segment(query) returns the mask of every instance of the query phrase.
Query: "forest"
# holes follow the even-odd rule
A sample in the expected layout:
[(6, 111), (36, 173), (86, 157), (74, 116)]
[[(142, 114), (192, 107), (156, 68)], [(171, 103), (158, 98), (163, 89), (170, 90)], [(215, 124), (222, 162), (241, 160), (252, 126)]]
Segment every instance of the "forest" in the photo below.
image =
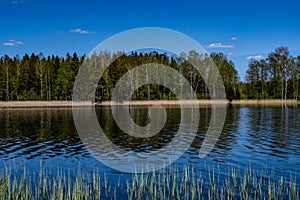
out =
[[(111, 100), (112, 92), (115, 85), (119, 78), (126, 72), (134, 67), (144, 64), (151, 63), (156, 63), (166, 65), (180, 72), (189, 82), (195, 92), (197, 99), (210, 99), (209, 91), (203, 78), (189, 62), (196, 59), (203, 65), (211, 58), (217, 67), (223, 79), (226, 92), (226, 96), (228, 100), (239, 99), (294, 99), (298, 100), (299, 96), (300, 68), (300, 56), (295, 57), (291, 56), (287, 47), (278, 47), (264, 59), (258, 60), (250, 60), (248, 66), (245, 81), (240, 81), (239, 75), (234, 63), (221, 53), (214, 53), (202, 55), (193, 50), (187, 53), (183, 53), (179, 56), (175, 56), (162, 52), (153, 51), (145, 52), (133, 52), (126, 54), (121, 52), (114, 54), (107, 52), (102, 52), (99, 54), (94, 54), (89, 57), (85, 55), (79, 56), (75, 53), (71, 54), (67, 53), (65, 57), (54, 55), (45, 56), (41, 53), (37, 54), (32, 53), (31, 55), (26, 54), (22, 57), (18, 56), (10, 57), (6, 54), (0, 58), (0, 101), (7, 101), (48, 100), (71, 100), (75, 79), (80, 67), (84, 62), (89, 63), (96, 63), (104, 59), (112, 61), (99, 80), (95, 95), (96, 101), (102, 101)], [(134, 92), (132, 98), (134, 100), (166, 100), (177, 99), (170, 90), (160, 85), (150, 84), (143, 86)], [(136, 79), (135, 81), (144, 81)]]

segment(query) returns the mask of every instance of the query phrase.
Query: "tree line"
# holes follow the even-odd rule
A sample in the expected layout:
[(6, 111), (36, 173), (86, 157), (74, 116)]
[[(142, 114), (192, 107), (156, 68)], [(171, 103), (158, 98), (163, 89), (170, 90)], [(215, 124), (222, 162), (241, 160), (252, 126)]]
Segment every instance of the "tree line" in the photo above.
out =
[(268, 54), (267, 58), (263, 59), (257, 60), (252, 59), (249, 63), (246, 77), (245, 90), (245, 97), (251, 99), (294, 99), (298, 100), (299, 96), (300, 70), (300, 56), (295, 57), (291, 56), (287, 47), (280, 47), (275, 49), (275, 51)]
[[(210, 99), (210, 94), (208, 88), (202, 76), (210, 72), (207, 69), (204, 74), (200, 74), (190, 63), (196, 60), (200, 65), (205, 67), (208, 62), (212, 59), (217, 67), (223, 79), (226, 92), (227, 99), (270, 99), (274, 98), (289, 99), (291, 98), (298, 99), (299, 94), (300, 70), (300, 56), (295, 58), (289, 55), (288, 47), (279, 47), (269, 54), (268, 58), (259, 60), (250, 60), (245, 83), (239, 80), (238, 73), (233, 62), (227, 59), (223, 53), (201, 54), (193, 50), (187, 53), (183, 53), (179, 56), (173, 56), (163, 53), (155, 51), (143, 52), (133, 52), (126, 54), (121, 52), (114, 54), (107, 52), (103, 52), (89, 56), (79, 56), (75, 53), (71, 54), (67, 53), (66, 57), (61, 57), (54, 55), (45, 57), (42, 53), (30, 55), (26, 54), (22, 57), (17, 56), (11, 57), (5, 55), (0, 58), (0, 101), (43, 100), (71, 100), (75, 79), (81, 64), (89, 65), (91, 70), (104, 60), (109, 61), (110, 65), (104, 72), (98, 83), (95, 93), (96, 101), (100, 101), (111, 100), (113, 89), (118, 80), (129, 70), (135, 67), (143, 64), (152, 63), (162, 64), (170, 67), (178, 71), (192, 85), (191, 92), (199, 99)], [(176, 99), (176, 96), (167, 88), (161, 85), (153, 84), (148, 84), (137, 89), (132, 96), (132, 100), (156, 100), (161, 99), (165, 100)], [(137, 77), (128, 80), (128, 84), (136, 84), (143, 81)], [(151, 73), (160, 73), (158, 68), (154, 68)], [(100, 77), (88, 77), (91, 79)], [(180, 87), (180, 81), (178, 81), (178, 87)]]
[(5, 101), (38, 100), (70, 100), (72, 95), (72, 90), (76, 75), (80, 66), (84, 59), (84, 56), (80, 57), (79, 58), (75, 52), (72, 56), (68, 53), (65, 58), (53, 55), (46, 57), (41, 53), (36, 55), (34, 53), (30, 55), (25, 54), (22, 58), (18, 56), (12, 57), (12, 58), (6, 55), (0, 58), (0, 100)]

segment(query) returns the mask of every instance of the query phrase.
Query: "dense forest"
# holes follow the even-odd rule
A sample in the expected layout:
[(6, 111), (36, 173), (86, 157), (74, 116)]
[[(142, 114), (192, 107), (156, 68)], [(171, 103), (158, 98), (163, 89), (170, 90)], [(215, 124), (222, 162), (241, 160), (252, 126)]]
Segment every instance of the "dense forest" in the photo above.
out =
[[(210, 95), (204, 80), (201, 76), (190, 63), (189, 61), (197, 59), (205, 66), (207, 60), (212, 59), (216, 65), (223, 79), (225, 87), (227, 99), (298, 99), (299, 95), (300, 67), (300, 56), (294, 57), (290, 56), (289, 52), (287, 47), (278, 47), (275, 51), (270, 53), (266, 59), (256, 60), (251, 60), (249, 63), (245, 82), (241, 82), (234, 64), (223, 53), (216, 53), (202, 55), (192, 50), (187, 54), (183, 53), (178, 57), (155, 51), (146, 52), (138, 52), (111, 54), (108, 52), (102, 52), (97, 55), (95, 54), (89, 57), (84, 56), (79, 56), (75, 53), (72, 55), (68, 53), (65, 58), (54, 55), (45, 57), (42, 53), (29, 55), (10, 57), (6, 55), (0, 58), (0, 100), (5, 101), (38, 100), (72, 100), (72, 95), (73, 87), (77, 73), (80, 67), (84, 62), (91, 63), (98, 61), (104, 58), (112, 61), (99, 81), (95, 95), (96, 101), (101, 101), (110, 100), (114, 86), (120, 77), (126, 72), (134, 67), (148, 63), (156, 63), (166, 65), (178, 71), (187, 79), (194, 90), (198, 99), (209, 99)], [(172, 92), (163, 86), (153, 84), (141, 86), (132, 96), (132, 100), (174, 99), (176, 98)]]

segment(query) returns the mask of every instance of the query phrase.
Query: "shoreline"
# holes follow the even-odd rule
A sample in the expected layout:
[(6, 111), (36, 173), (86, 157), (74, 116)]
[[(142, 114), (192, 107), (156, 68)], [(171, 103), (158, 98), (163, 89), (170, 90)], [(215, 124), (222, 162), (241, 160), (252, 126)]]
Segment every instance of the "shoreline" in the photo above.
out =
[(250, 99), (246, 100), (233, 100), (229, 103), (232, 105), (297, 105), (299, 102), (297, 100), (291, 99), (284, 100), (278, 99)]
[[(272, 100), (234, 100), (230, 102), (227, 100), (186, 100), (181, 103), (185, 104), (212, 105), (210, 104), (219, 105), (229, 104), (234, 105), (297, 105), (299, 102), (295, 100), (287, 100), (276, 99)], [(0, 101), (0, 108), (25, 108), (54, 107), (72, 107), (73, 103), (72, 101), (11, 101), (7, 102), (3, 101)], [(179, 102), (176, 100), (151, 100), (149, 101), (130, 101), (119, 103), (115, 102), (114, 105), (141, 105), (139, 106), (148, 105), (179, 105)], [(105, 101), (97, 104), (98, 105), (108, 106), (111, 105), (111, 101)], [(94, 105), (89, 102), (78, 103), (81, 106), (87, 106)]]

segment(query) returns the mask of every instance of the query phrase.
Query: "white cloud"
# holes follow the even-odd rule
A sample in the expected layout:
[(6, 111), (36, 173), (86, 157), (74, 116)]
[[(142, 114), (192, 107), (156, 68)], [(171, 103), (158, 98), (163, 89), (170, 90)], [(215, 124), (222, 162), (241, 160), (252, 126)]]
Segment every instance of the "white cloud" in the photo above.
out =
[(226, 55), (231, 56), (235, 55), (231, 52), (230, 52)]
[(85, 30), (83, 30), (79, 28), (72, 30), (70, 30), (70, 32), (74, 33), (85, 34), (89, 34), (94, 33), (96, 32), (92, 32)]
[(206, 45), (206, 49), (210, 49), (221, 48), (235, 48), (235, 46), (233, 45), (218, 43), (213, 43), (211, 44), (207, 46)]
[(11, 0), (13, 1), (9, 1), (13, 4), (20, 4), (25, 2), (22, 0)]
[(254, 56), (250, 56), (246, 57), (246, 59), (251, 60), (251, 59), (258, 60), (264, 59), (265, 57), (261, 55), (256, 55)]
[(3, 43), (2, 45), (5, 46), (12, 46), (23, 45), (24, 43), (20, 41), (16, 41), (12, 39), (8, 41)]
[(238, 40), (238, 38), (237, 37), (233, 37), (229, 40), (234, 41)]

